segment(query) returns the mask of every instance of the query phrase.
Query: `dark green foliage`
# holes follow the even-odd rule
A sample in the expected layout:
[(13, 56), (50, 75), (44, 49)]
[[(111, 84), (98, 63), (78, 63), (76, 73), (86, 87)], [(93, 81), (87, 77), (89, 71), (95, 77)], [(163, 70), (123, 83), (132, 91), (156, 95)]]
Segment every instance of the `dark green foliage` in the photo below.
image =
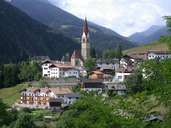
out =
[(4, 66), (0, 64), (0, 88), (3, 87), (3, 72)]
[(90, 50), (91, 56), (92, 58), (96, 58), (96, 49), (95, 48), (91, 48), (91, 52)]
[(104, 51), (103, 54), (103, 58), (106, 58), (111, 59), (116, 57), (116, 51), (111, 49), (108, 49)]
[(18, 113), (15, 111), (10, 111), (12, 112), (7, 111), (8, 106), (2, 102), (1, 98), (0, 101), (0, 127), (4, 126), (2, 127), (6, 128), (9, 124), (10, 126), (14, 120), (15, 121), (17, 117), (17, 115)]
[(3, 74), (3, 83), (4, 87), (8, 87), (16, 85), (20, 81), (17, 75), (19, 74), (19, 66), (15, 64), (6, 64), (8, 65), (4, 65)]
[(165, 18), (167, 25), (167, 26), (171, 32), (171, 16), (166, 16), (163, 18)]
[(35, 62), (22, 62), (20, 65), (20, 71), (19, 75), (18, 75), (21, 81), (29, 81), (36, 80), (40, 80), (41, 76), (41, 69), (39, 64)]
[(70, 54), (68, 53), (66, 53), (62, 58), (61, 60), (64, 61), (69, 62), (70, 60)]
[(57, 123), (56, 128), (120, 128), (120, 126), (115, 120), (115, 118), (111, 111), (113, 110), (106, 104), (104, 104), (100, 97), (87, 96), (89, 97), (84, 97), (82, 98), (76, 103), (71, 107), (71, 109), (63, 113), (63, 114), (60, 118)]
[(123, 55), (122, 52), (122, 46), (120, 45), (118, 45), (116, 49), (116, 57), (120, 60)]
[(37, 56), (49, 56), (52, 58), (60, 58), (67, 52), (71, 53), (76, 48), (77, 50), (80, 46), (69, 38), (65, 37), (61, 34), (56, 34), (52, 32), (52, 30), (36, 21), (32, 19), (28, 16), (11, 5), (2, 0), (0, 0), (0, 18), (1, 16), (0, 25), (0, 63), (18, 62), (18, 61), (27, 59), (28, 57)]
[(108, 49), (103, 52), (103, 58), (104, 58), (107, 59), (105, 58), (109, 59), (116, 58), (120, 59), (123, 55), (122, 53), (122, 49), (121, 45), (118, 45), (116, 49)]
[(3, 103), (1, 99), (0, 100), (0, 127), (6, 124), (7, 124), (8, 120), (7, 117), (8, 119), (8, 114), (6, 110), (7, 108), (7, 106)]
[(40, 80), (41, 76), (41, 70), (40, 66), (37, 62), (31, 61), (25, 61), (27, 62), (23, 62), (20, 64), (8, 64), (0, 65), (0, 88), (15, 86), (15, 85), (20, 83), (21, 82), (26, 82), (36, 80)]
[(142, 86), (143, 82), (143, 79), (142, 72), (138, 71), (135, 71), (134, 73), (127, 78), (125, 83), (127, 86), (129, 93), (135, 93), (143, 91), (143, 84)]
[(85, 61), (84, 66), (89, 73), (91, 70), (94, 70), (92, 69), (96, 66), (96, 62), (95, 59), (91, 58), (89, 58)]
[(171, 50), (171, 36), (168, 36), (164, 37), (164, 36), (160, 38), (159, 42), (164, 43), (166, 43), (169, 47), (170, 52)]
[(14, 126), (14, 128), (36, 128), (36, 127), (33, 121), (31, 116), (27, 113), (20, 113), (16, 122)]

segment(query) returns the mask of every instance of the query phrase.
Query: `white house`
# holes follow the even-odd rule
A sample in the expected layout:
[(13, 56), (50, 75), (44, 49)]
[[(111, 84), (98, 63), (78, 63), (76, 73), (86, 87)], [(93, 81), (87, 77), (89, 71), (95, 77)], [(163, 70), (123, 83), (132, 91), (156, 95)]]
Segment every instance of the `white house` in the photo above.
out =
[(131, 75), (131, 73), (117, 72), (116, 72), (114, 77), (113, 80), (114, 82), (123, 83), (127, 77)]
[(49, 66), (52, 65), (52, 62), (48, 60), (46, 62), (45, 60), (42, 64), (42, 76), (45, 77), (50, 77), (50, 71)]
[(64, 77), (74, 77), (79, 78), (80, 73), (78, 69), (72, 68), (73, 69), (69, 69), (64, 72)]
[(74, 77), (79, 78), (79, 73), (80, 75), (79, 71), (80, 70), (78, 70), (73, 67), (69, 65), (59, 65), (51, 64), (53, 65), (49, 66), (50, 72), (50, 77), (48, 78), (61, 78)]
[(69, 63), (65, 62), (51, 61), (45, 61), (42, 65), (42, 76), (46, 78), (61, 78), (70, 77), (74, 77), (79, 78), (80, 74), (80, 71), (74, 67)]
[(148, 61), (149, 60), (155, 59), (159, 58), (157, 59), (166, 59), (171, 58), (171, 52), (165, 51), (148, 51), (147, 56)]

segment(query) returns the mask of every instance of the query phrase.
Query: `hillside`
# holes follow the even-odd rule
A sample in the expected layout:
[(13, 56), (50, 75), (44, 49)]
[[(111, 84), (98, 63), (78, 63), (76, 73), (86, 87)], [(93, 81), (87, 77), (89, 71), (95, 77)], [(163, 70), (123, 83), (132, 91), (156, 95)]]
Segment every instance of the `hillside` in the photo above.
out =
[(159, 38), (161, 39), (157, 41), (150, 44), (148, 44), (134, 48), (132, 48), (124, 51), (123, 50), (124, 54), (139, 53), (144, 53), (150, 50), (166, 51), (168, 51), (170, 50), (171, 38), (171, 37), (167, 36), (169, 37), (165, 37)]
[[(80, 42), (80, 37), (82, 32), (83, 20), (80, 19), (61, 9), (47, 2), (43, 2), (39, 0), (12, 0), (11, 4), (20, 9), (36, 20), (54, 29), (55, 32), (61, 32), (65, 35), (79, 42)], [(90, 32), (91, 43), (92, 47), (94, 47), (98, 50), (103, 50), (107, 48), (115, 48), (119, 43), (124, 49), (126, 48), (130, 48), (136, 45), (129, 41), (124, 37), (111, 30), (97, 25), (93, 23), (89, 22)]]
[(20, 99), (20, 92), (24, 89), (28, 87), (28, 85), (22, 84), (18, 85), (17, 85), (13, 87), (0, 89), (0, 99), (2, 99), (4, 103), (8, 104), (6, 105), (11, 105), (15, 103), (16, 101)]
[(161, 36), (166, 36), (170, 34), (171, 34), (168, 30), (167, 27), (163, 26), (154, 26), (156, 25), (152, 26), (148, 29), (147, 30), (142, 32), (136, 33), (130, 36), (129, 39), (130, 41), (137, 42), (139, 45), (151, 43), (160, 39)]
[(47, 27), (32, 19), (24, 13), (12, 6), (8, 3), (1, 0), (0, 3), (0, 18), (1, 16), (0, 23), (0, 63), (4, 63), (15, 62), (28, 58), (30, 56), (49, 56), (52, 58), (59, 58), (67, 52), (71, 52), (75, 49), (80, 47), (78, 44), (71, 40), (72, 39), (67, 38), (61, 34), (55, 34), (50, 31), (52, 30)]

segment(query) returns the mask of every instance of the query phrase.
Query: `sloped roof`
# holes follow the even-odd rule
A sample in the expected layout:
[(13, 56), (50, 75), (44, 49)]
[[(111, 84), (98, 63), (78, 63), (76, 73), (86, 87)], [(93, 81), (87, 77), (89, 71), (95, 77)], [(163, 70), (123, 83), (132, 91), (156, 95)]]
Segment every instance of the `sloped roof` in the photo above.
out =
[(73, 54), (72, 54), (71, 58), (80, 59), (83, 61), (82, 54), (81, 56), (81, 51), (79, 50), (74, 50)]
[(85, 35), (87, 36), (89, 32), (88, 23), (87, 22), (87, 18), (85, 18), (83, 28), (83, 33), (87, 34)]
[(28, 92), (36, 93), (38, 91), (42, 93), (46, 93), (53, 92), (55, 94), (60, 94), (58, 95), (67, 94), (71, 94), (72, 92), (71, 88), (67, 87), (60, 87), (50, 88), (44, 87), (46, 88), (41, 88), (31, 87), (33, 88), (28, 88), (24, 91), (30, 91)]

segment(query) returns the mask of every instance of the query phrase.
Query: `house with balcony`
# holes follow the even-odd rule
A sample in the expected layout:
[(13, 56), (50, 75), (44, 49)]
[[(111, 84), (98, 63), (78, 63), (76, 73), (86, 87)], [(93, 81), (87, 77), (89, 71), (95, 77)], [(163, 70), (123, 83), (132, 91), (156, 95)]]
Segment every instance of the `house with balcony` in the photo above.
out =
[(63, 87), (49, 88), (38, 88), (32, 87), (30, 88), (25, 89), (21, 92), (21, 96), (19, 105), (22, 107), (34, 108), (49, 109), (53, 107), (54, 108), (60, 108), (67, 105), (68, 106), (72, 104), (79, 98), (79, 94), (76, 94), (72, 92), (71, 88), (67, 87)]

